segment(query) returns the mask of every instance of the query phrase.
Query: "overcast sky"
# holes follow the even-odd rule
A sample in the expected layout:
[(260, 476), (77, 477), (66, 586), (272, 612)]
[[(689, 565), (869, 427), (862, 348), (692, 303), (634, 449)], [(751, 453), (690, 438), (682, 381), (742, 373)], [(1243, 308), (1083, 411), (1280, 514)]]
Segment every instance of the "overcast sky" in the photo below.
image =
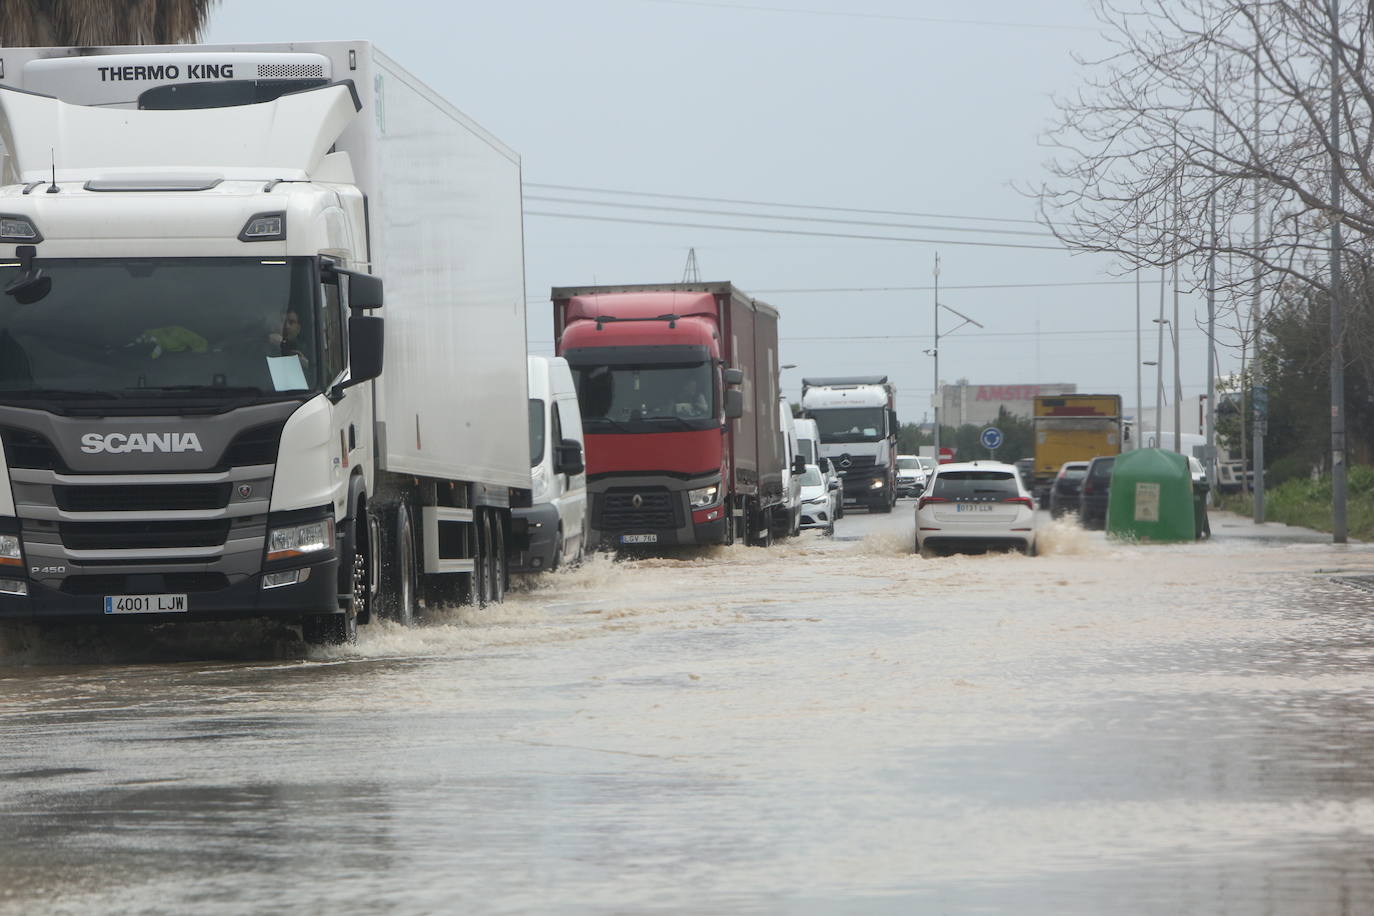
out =
[[(1083, 392), (1116, 392), (1135, 404), (1135, 285), (1106, 257), (1065, 254), (1034, 220), (1035, 206), (1016, 189), (1040, 182), (1049, 153), (1038, 140), (1053, 113), (1051, 97), (1074, 89), (1080, 75), (1072, 53), (1090, 54), (1102, 47), (1090, 8), (1079, 0), (1031, 4), (993, 0), (957, 4), (910, 0), (504, 0), (488, 3), (399, 0), (225, 0), (211, 17), (209, 43), (367, 38), (521, 154), (526, 185), (526, 274), (531, 352), (552, 353), (548, 289), (556, 284), (678, 282), (694, 246), (703, 280), (727, 280), (779, 308), (782, 326), (783, 389), (796, 398), (802, 375), (887, 374), (896, 382), (904, 421), (928, 415), (931, 389), (932, 269), (937, 251), (941, 261), (941, 301), (984, 324), (941, 340), (940, 378), (982, 384), (1076, 383)], [(1204, 306), (1201, 296), (1185, 296), (1180, 324), (1185, 410), (1206, 390)], [(1143, 287), (1146, 360), (1154, 359), (1159, 287), (1153, 274)], [(918, 242), (844, 238), (800, 233), (904, 237)], [(1154, 404), (1154, 369), (1146, 369), (1144, 402)], [(1221, 367), (1229, 372), (1237, 356), (1224, 348)], [(727, 231), (725, 224), (786, 232)], [(546, 212), (601, 217), (596, 220), (550, 217)], [(761, 202), (729, 205), (700, 197)], [(1051, 248), (987, 247), (986, 242)], [(944, 312), (942, 332), (959, 320)], [(820, 208), (900, 212), (891, 215)]]

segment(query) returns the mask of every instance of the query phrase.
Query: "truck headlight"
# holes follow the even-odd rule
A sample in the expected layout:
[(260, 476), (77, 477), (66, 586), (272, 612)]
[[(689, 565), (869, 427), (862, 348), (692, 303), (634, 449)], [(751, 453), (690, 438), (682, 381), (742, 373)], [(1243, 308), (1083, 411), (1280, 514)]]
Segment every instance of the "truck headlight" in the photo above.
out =
[(885, 481), (881, 478), (876, 478), (878, 479), (873, 480), (870, 486), (870, 489), (876, 490), (881, 488), (885, 485)]
[(311, 522), (273, 529), (269, 535), (267, 561), (273, 562), (330, 550), (334, 547), (334, 521), (331, 517)]
[(0, 538), (0, 565), (6, 566), (23, 567), (23, 561), (19, 536), (11, 534), (2, 534)]
[(713, 505), (717, 500), (719, 492), (719, 485), (710, 485), (710, 486), (689, 490), (688, 495), (691, 508), (700, 509)]

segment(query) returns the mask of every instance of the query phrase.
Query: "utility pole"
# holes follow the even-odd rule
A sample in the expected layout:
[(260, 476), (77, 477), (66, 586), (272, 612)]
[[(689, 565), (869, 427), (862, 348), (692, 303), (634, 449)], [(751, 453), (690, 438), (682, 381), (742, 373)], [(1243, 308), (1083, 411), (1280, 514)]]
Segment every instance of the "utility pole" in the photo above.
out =
[(1331, 169), (1330, 308), (1331, 361), (1330, 366), (1333, 527), (1333, 543), (1347, 543), (1346, 490), (1346, 427), (1344, 387), (1343, 314), (1341, 262), (1342, 244), (1340, 218), (1342, 207), (1341, 185), (1340, 136), (1339, 21), (1338, 0), (1329, 0), (1331, 27)]
[(1176, 260), (1172, 268), (1173, 278), (1173, 318), (1171, 328), (1171, 335), (1173, 346), (1174, 392), (1174, 450), (1181, 455), (1184, 451), (1181, 440), (1181, 415), (1182, 399), (1181, 370), (1179, 363), (1179, 343), (1180, 333), (1179, 323), (1180, 296), (1178, 282), (1178, 265)]
[(930, 354), (933, 358), (934, 370), (933, 422), (933, 458), (938, 467), (940, 457), (941, 441), (940, 423), (941, 419), (942, 395), (939, 378), (939, 291), (940, 259), (937, 251), (935, 255), (933, 275), (934, 279), (934, 299), (933, 303), (934, 329), (934, 343)]
[[(1208, 505), (1217, 505), (1219, 473), (1216, 434), (1216, 368), (1217, 364), (1215, 334), (1216, 312), (1216, 259), (1218, 240), (1217, 215), (1217, 204), (1214, 187), (1209, 202), (1210, 242), (1207, 269), (1207, 405), (1205, 421), (1205, 455), (1207, 475), (1211, 485), (1208, 491)], [(1219, 114), (1214, 110), (1213, 116), (1212, 149), (1217, 150)], [(1218, 64), (1214, 59), (1213, 96), (1217, 96), (1218, 80)], [(1215, 164), (1215, 152), (1212, 159)]]
[(1142, 447), (1141, 439), (1144, 428), (1141, 415), (1143, 408), (1142, 362), (1141, 307), (1140, 271), (1138, 266), (1135, 271), (1136, 339), (1136, 375), (1137, 401), (1135, 411), (1136, 418), (1135, 427), (1135, 448)]
[[(1255, 258), (1252, 285), (1252, 321), (1254, 345), (1251, 374), (1252, 446), (1252, 461), (1254, 484), (1252, 491), (1253, 520), (1257, 525), (1265, 522), (1265, 463), (1264, 438), (1267, 431), (1267, 415), (1268, 399), (1263, 384), (1261, 352), (1262, 334), (1261, 271), (1259, 257), (1261, 240), (1260, 183), (1258, 177), (1253, 184), (1252, 234)], [(1260, 84), (1259, 57), (1257, 53), (1253, 77), (1253, 135), (1258, 149), (1260, 133)], [(1255, 12), (1256, 24), (1261, 11), (1257, 2)]]
[(1159, 315), (1157, 322), (1157, 340), (1158, 352), (1156, 364), (1157, 381), (1156, 385), (1155, 448), (1163, 448), (1162, 430), (1163, 404), (1163, 336), (1166, 320), (1164, 316), (1165, 300), (1167, 281), (1165, 268), (1161, 267), (1160, 272), (1160, 292)]

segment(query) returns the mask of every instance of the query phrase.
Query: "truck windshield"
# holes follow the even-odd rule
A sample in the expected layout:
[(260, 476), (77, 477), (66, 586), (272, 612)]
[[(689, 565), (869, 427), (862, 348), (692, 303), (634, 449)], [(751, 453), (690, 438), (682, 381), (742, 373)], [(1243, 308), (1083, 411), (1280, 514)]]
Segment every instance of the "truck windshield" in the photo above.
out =
[(827, 443), (874, 441), (885, 438), (885, 411), (879, 407), (859, 408), (812, 409), (807, 411), (808, 416), (817, 422), (822, 442)]
[(719, 426), (711, 365), (704, 363), (631, 366), (577, 365), (572, 367), (584, 427), (588, 433), (636, 433), (711, 429)]
[[(37, 301), (24, 305), (16, 295), (0, 295), (0, 400), (77, 395), (86, 398), (230, 393), (240, 397), (320, 390), (323, 374), (315, 262), (309, 258), (39, 259), (33, 265), (52, 281), (51, 289)], [(0, 290), (14, 281), (21, 271), (18, 262), (0, 262)]]

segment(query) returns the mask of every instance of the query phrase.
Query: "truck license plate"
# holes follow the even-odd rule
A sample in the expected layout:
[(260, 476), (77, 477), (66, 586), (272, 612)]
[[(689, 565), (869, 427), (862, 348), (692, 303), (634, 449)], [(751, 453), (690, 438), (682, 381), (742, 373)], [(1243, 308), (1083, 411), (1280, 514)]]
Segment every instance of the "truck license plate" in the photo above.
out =
[(658, 534), (627, 534), (621, 536), (620, 540), (622, 544), (639, 544), (656, 543), (658, 540)]
[(187, 596), (183, 594), (152, 594), (150, 595), (122, 595), (105, 597), (104, 614), (174, 613), (187, 611)]

